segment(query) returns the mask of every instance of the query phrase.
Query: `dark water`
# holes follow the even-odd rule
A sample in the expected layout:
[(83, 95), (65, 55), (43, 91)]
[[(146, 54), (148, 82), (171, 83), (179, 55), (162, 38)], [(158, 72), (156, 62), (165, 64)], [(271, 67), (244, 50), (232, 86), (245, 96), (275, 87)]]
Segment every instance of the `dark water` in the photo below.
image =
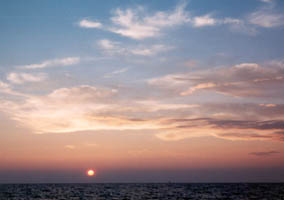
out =
[(96, 199), (101, 200), (108, 199), (127, 200), (125, 199), (139, 200), (156, 199), (167, 200), (184, 199), (209, 200), (213, 199), (244, 200), (248, 199), (261, 200), (284, 200), (284, 184), (252, 184), (254, 183), (246, 184), (177, 184), (173, 183), (165, 184), (142, 184), (137, 184), (6, 184), (0, 185), (0, 200), (22, 200), (39, 199), (43, 200), (52, 199), (71, 200)]

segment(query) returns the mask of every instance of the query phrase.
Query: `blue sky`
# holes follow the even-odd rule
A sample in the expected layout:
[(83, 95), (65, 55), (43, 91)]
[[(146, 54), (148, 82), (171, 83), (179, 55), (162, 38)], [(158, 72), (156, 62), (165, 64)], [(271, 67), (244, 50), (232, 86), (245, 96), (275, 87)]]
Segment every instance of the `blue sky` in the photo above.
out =
[[(47, 1), (12, 1), (0, 1), (0, 110), (0, 117), (13, 125), (0, 124), (5, 133), (0, 133), (0, 138), (4, 141), (25, 136), (46, 135), (50, 136), (48, 142), (38, 141), (42, 146), (50, 144), (60, 138), (61, 143), (56, 143), (59, 159), (68, 156), (66, 149), (75, 151), (82, 156), (90, 146), (102, 152), (110, 145), (100, 134), (104, 132), (114, 134), (121, 139), (114, 142), (120, 147), (122, 139), (130, 132), (137, 135), (137, 139), (141, 137), (141, 146), (134, 151), (144, 158), (150, 156), (153, 161), (166, 153), (155, 149), (151, 156), (148, 152), (158, 144), (167, 145), (170, 141), (173, 155), (183, 155), (190, 149), (179, 149), (179, 143), (197, 139), (196, 144), (205, 149), (212, 143), (221, 143), (214, 147), (217, 157), (221, 160), (227, 160), (233, 167), (233, 161), (222, 151), (233, 140), (232, 153), (238, 157), (245, 157), (242, 163), (248, 162), (251, 156), (260, 158), (240, 167), (257, 167), (260, 163), (269, 170), (273, 167), (284, 167), (284, 160), (279, 158), (283, 153), (284, 107), (283, 103), (284, 75), (284, 2), (280, 0), (252, 0), (246, 1), (224, 0), (212, 0), (144, 1), (140, 0), (102, 1), (55, 0)], [(28, 169), (25, 159), (20, 160), (6, 147), (2, 147), (4, 157), (9, 157), (7, 163), (18, 163)], [(194, 155), (201, 168), (207, 165), (215, 169), (216, 165), (211, 159), (197, 158), (201, 150), (193, 149)], [(37, 161), (29, 154), (28, 141), (22, 146), (23, 156), (31, 159), (30, 163), (43, 163), (46, 161)], [(124, 165), (129, 158), (124, 151), (133, 151), (133, 144), (126, 139), (129, 146), (120, 149)], [(101, 145), (86, 145), (86, 132), (96, 139), (103, 141)], [(116, 161), (114, 157), (110, 156), (99, 162), (98, 166), (102, 167)], [(169, 165), (175, 170), (182, 166), (187, 170), (189, 166), (180, 159), (176, 166)], [(78, 134), (78, 141), (69, 138), (70, 134)], [(82, 161), (83, 168), (88, 166), (89, 161)], [(11, 146), (19, 147), (19, 142), (12, 142)], [(266, 157), (269, 157), (271, 165), (266, 164)], [(79, 158), (70, 158), (70, 163)], [(154, 140), (151, 144), (147, 143), (148, 139)], [(160, 164), (168, 163), (166, 159)], [(121, 163), (121, 169), (126, 169)], [(38, 150), (39, 146), (33, 148)]]

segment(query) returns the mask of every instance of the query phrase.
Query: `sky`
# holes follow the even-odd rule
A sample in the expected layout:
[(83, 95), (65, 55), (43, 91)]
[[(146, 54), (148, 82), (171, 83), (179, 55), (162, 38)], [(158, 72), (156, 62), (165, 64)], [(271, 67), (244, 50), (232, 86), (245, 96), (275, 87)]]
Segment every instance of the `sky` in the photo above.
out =
[[(284, 181), (284, 54), (284, 0), (252, 0), (246, 1), (224, 0), (165, 0), (145, 1), (140, 0), (98, 1), (59, 0), (41, 1), (36, 0), (22, 1), (0, 1), (0, 179), (0, 183), (122, 182), (275, 182)], [(95, 177), (86, 177), (86, 169), (96, 169)]]

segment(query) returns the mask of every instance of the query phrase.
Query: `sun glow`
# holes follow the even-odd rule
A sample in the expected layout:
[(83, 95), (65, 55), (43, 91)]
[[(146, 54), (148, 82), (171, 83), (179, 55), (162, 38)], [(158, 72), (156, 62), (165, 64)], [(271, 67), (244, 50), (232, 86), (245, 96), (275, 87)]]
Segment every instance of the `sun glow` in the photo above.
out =
[(95, 175), (95, 171), (91, 169), (90, 168), (87, 172), (87, 175), (90, 176), (94, 176)]

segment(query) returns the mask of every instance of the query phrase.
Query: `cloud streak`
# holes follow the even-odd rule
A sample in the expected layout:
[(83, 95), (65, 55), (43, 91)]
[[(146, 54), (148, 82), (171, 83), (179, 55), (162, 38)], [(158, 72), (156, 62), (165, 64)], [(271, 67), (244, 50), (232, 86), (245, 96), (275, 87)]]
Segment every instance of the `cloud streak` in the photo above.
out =
[(33, 64), (27, 65), (19, 66), (16, 68), (23, 69), (39, 69), (53, 67), (68, 66), (78, 64), (80, 62), (80, 58), (78, 57), (65, 57), (67, 58), (55, 59), (51, 60), (47, 60), (37, 64)]

